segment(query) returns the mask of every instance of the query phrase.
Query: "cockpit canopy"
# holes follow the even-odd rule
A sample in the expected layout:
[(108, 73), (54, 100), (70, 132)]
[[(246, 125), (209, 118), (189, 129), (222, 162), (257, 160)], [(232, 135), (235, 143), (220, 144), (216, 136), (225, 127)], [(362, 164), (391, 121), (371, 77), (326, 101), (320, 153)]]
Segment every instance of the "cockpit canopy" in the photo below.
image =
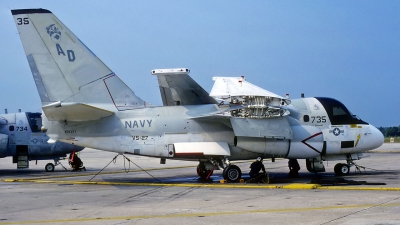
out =
[(351, 114), (349, 110), (346, 108), (344, 104), (339, 101), (335, 99), (323, 97), (315, 97), (324, 107), (328, 115), (332, 125), (336, 125), (357, 124), (369, 124), (364, 121), (360, 119), (356, 116)]
[(32, 132), (41, 132), (42, 122), (41, 113), (35, 113), (27, 112), (26, 114), (31, 128)]

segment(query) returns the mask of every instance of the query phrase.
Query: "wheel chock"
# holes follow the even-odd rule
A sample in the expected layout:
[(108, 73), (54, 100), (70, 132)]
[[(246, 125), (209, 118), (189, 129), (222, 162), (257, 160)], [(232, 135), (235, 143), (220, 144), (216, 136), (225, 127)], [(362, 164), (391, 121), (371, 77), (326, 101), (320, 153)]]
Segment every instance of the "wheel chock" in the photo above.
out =
[(221, 178), (220, 183), (227, 183), (227, 180), (223, 179), (222, 180)]

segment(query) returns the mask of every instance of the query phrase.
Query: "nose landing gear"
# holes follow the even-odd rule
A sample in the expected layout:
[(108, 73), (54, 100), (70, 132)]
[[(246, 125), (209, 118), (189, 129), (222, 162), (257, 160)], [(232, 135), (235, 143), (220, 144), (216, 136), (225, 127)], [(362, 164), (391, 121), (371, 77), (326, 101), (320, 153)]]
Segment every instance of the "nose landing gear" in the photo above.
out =
[(55, 168), (55, 166), (60, 165), (62, 166), (64, 170), (66, 170), (68, 169), (64, 167), (60, 162), (60, 159), (62, 158), (55, 158), (54, 161), (54, 165), (53, 163), (49, 163), (45, 165), (45, 168), (46, 172), (53, 172)]
[(340, 176), (343, 175), (348, 175), (350, 171), (350, 166), (344, 163), (339, 163), (335, 165), (334, 170), (335, 174)]
[(46, 172), (53, 172), (55, 168), (55, 165), (53, 163), (50, 163), (46, 164), (45, 168)]

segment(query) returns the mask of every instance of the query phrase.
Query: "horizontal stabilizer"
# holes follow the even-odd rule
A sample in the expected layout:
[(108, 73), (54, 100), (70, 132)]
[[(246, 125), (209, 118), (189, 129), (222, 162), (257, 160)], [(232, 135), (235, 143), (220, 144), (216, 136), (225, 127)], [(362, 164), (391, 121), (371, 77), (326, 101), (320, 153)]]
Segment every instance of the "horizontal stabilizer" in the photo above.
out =
[(109, 116), (113, 114), (113, 112), (95, 107), (86, 104), (80, 103), (62, 103), (58, 102), (42, 107), (44, 113), (49, 120), (56, 121), (89, 121), (98, 120), (105, 117)]
[(230, 156), (230, 150), (228, 145), (227, 142), (183, 142), (181, 143), (174, 143), (175, 155), (177, 157), (186, 157), (184, 158), (207, 156)]

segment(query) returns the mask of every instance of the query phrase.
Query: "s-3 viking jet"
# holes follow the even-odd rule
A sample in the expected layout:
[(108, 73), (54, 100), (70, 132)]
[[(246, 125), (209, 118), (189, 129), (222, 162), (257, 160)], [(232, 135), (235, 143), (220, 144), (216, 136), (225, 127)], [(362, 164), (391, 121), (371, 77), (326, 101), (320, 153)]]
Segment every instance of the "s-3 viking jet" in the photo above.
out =
[(225, 78), (216, 78), (217, 89), (213, 90), (210, 94), (233, 104), (220, 105), (202, 89), (186, 78), (189, 71), (185, 69), (166, 71), (155, 70), (151, 72), (168, 83), (168, 79), (176, 79), (175, 87), (160, 86), (160, 91), (164, 92), (163, 101), (171, 104), (160, 107), (149, 105), (137, 96), (56, 17), (50, 11), (43, 9), (21, 9), (12, 11), (34, 79), (42, 101), (43, 119), (43, 128), (52, 141), (58, 140), (67, 143), (109, 151), (161, 158), (162, 163), (165, 159), (194, 160), (199, 161), (197, 172), (202, 178), (208, 178), (212, 173), (214, 168), (223, 170), (223, 178), (234, 183), (241, 178), (241, 171), (239, 167), (230, 163), (231, 160), (253, 159), (259, 156), (274, 158), (308, 159), (310, 169), (316, 168), (328, 155), (336, 155), (332, 158), (347, 160), (347, 164), (339, 164), (337, 171), (346, 173), (353, 160), (358, 159), (361, 151), (374, 149), (383, 143), (383, 136), (375, 127), (351, 115), (343, 104), (333, 99), (325, 98), (307, 98), (296, 100), (289, 100), (254, 86), (254, 92), (236, 90), (232, 95), (229, 88), (235, 88), (248, 82)]
[[(223, 107), (225, 102), (233, 105), (241, 104), (241, 108), (231, 110), (228, 114), (230, 118), (230, 123), (235, 135), (234, 146), (260, 153), (274, 158), (278, 155), (283, 155), (287, 158), (294, 159), (293, 153), (287, 154), (291, 151), (301, 151), (300, 158), (305, 158), (307, 154), (315, 154), (310, 149), (320, 154), (311, 158), (306, 158), (306, 165), (309, 172), (325, 172), (323, 161), (347, 160), (347, 164), (339, 163), (333, 168), (337, 175), (347, 175), (350, 167), (356, 164), (352, 161), (363, 158), (363, 152), (380, 146), (383, 142), (383, 135), (372, 126), (350, 113), (348, 109), (340, 102), (334, 99), (318, 97), (314, 98), (306, 98), (294, 99), (284, 98), (250, 83), (243, 77), (213, 77), (215, 83), (209, 95), (220, 100), (219, 107)], [(160, 69), (151, 71), (153, 75), (157, 75), (164, 106), (173, 105), (186, 105), (201, 104), (194, 96), (202, 96), (198, 99), (206, 98), (206, 92), (188, 75), (190, 71), (183, 69)], [(303, 129), (307, 129), (310, 134), (316, 133), (298, 143), (292, 142), (297, 139), (296, 132), (301, 133)], [(281, 154), (276, 153), (281, 147)], [(268, 152), (273, 148), (275, 152)], [(287, 140), (282, 142), (276, 140)]]
[(54, 160), (55, 163), (47, 163), (44, 169), (49, 172), (54, 171), (55, 166), (60, 165), (59, 160), (75, 150), (77, 152), (82, 150), (82, 147), (60, 142), (57, 142), (50, 144), (46, 142), (50, 139), (45, 133), (41, 131), (42, 122), (41, 113), (28, 112), (8, 113), (7, 110), (5, 114), (0, 114), (0, 158), (12, 156), (12, 162), (17, 164), (17, 169), (29, 168), (29, 161), (36, 160)]

